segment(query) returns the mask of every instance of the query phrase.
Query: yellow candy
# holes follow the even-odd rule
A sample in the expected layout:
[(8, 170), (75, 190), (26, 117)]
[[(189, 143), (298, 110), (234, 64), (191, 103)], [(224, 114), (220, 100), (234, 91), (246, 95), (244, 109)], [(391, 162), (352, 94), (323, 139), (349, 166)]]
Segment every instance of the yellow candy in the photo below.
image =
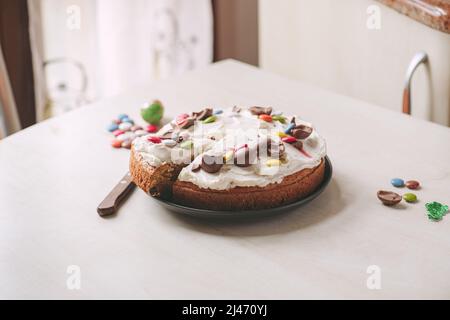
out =
[(280, 166), (281, 162), (279, 159), (271, 159), (267, 161), (266, 164), (268, 167), (279, 166)]
[(232, 151), (227, 151), (224, 157), (224, 159), (225, 163), (226, 163), (232, 159), (233, 158), (234, 152)]
[(283, 132), (282, 132), (278, 132), (277, 135), (281, 138), (289, 136), (285, 133)]

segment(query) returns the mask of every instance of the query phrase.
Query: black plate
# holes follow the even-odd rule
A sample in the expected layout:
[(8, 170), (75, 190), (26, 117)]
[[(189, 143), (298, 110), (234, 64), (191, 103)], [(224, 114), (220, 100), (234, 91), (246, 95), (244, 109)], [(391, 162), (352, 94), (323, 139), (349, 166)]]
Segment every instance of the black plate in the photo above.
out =
[(288, 211), (310, 202), (312, 200), (322, 193), (331, 180), (332, 174), (332, 165), (327, 155), (325, 158), (325, 171), (324, 178), (322, 182), (315, 191), (308, 196), (292, 203), (278, 207), (259, 210), (228, 211), (223, 211), (203, 209), (189, 207), (175, 203), (170, 200), (165, 200), (153, 197), (160, 205), (174, 212), (186, 215), (203, 218), (250, 218), (268, 216)]

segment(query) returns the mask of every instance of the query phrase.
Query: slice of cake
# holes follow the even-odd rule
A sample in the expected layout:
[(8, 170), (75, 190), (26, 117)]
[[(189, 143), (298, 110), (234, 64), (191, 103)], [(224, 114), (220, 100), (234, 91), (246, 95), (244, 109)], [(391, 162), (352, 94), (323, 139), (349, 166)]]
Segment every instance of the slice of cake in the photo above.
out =
[(245, 108), (236, 107), (223, 111), (214, 111), (209, 108), (189, 114), (181, 114), (155, 134), (138, 138), (133, 142), (130, 164), (130, 169), (134, 182), (146, 192), (158, 197), (170, 198), (175, 202), (192, 207), (219, 210), (241, 210), (270, 208), (290, 203), (307, 196), (317, 188), (323, 180), (325, 168), (326, 145), (324, 140), (310, 124), (297, 117), (284, 116), (281, 112), (272, 112), (272, 108), (264, 107), (255, 107)]

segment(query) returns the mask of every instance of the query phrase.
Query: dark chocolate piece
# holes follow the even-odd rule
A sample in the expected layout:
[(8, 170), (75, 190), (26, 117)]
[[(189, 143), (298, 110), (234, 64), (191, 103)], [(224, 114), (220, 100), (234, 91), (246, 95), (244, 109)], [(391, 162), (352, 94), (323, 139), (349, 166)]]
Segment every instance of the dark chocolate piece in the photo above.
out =
[(381, 190), (377, 192), (377, 196), (380, 201), (385, 205), (388, 206), (392, 206), (398, 203), (402, 200), (402, 197), (398, 194), (394, 192)]
[(204, 120), (209, 117), (213, 114), (213, 109), (211, 108), (206, 108), (198, 112), (194, 112), (192, 113), (192, 117), (196, 120)]
[(272, 111), (272, 108), (270, 107), (264, 107), (252, 106), (254, 107), (250, 107), (249, 110), (253, 115), (258, 115), (258, 116), (263, 114), (270, 115)]
[(223, 165), (223, 155), (209, 155), (205, 154), (202, 158), (202, 161), (200, 165), (202, 169), (203, 170), (209, 173), (214, 173), (219, 172)]
[(311, 127), (303, 125), (296, 125), (292, 130), (291, 135), (295, 137), (297, 139), (304, 139), (308, 138), (311, 134), (313, 130)]

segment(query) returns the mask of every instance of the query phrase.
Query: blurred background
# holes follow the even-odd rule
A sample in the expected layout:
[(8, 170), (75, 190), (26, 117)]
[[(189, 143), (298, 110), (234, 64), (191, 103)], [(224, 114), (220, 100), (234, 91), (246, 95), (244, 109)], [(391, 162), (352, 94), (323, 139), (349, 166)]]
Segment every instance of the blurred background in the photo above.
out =
[(36, 123), (106, 97), (115, 95), (137, 86), (148, 86), (155, 81), (207, 66), (213, 62), (231, 58), (335, 92), (362, 100), (446, 126), (450, 125), (450, 0), (285, 0), (281, 1), (267, 0), (0, 0), (0, 138)]

